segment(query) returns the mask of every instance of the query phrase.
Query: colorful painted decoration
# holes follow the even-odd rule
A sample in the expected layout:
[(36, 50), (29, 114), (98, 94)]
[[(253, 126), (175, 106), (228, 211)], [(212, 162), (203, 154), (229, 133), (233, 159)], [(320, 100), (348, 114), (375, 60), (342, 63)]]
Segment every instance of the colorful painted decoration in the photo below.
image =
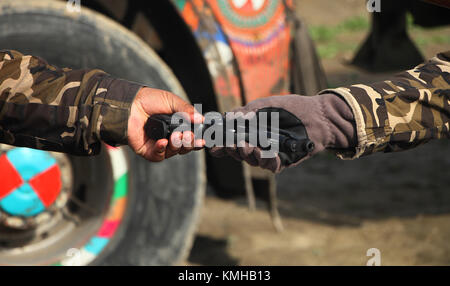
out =
[[(289, 71), (290, 27), (286, 18), (286, 8), (282, 0), (173, 0), (185, 21), (191, 28), (206, 58), (216, 91), (220, 110), (227, 111), (246, 102), (266, 96), (289, 93)], [(243, 91), (239, 88), (242, 81)], [(234, 100), (227, 99), (231, 95)], [(286, 1), (289, 5), (291, 0)]]
[(220, 24), (216, 20), (213, 12), (205, 0), (172, 0), (175, 4), (184, 20), (190, 28), (194, 35), (202, 51), (212, 78), (218, 103), (219, 111), (227, 111), (236, 107), (242, 105), (242, 101), (239, 74), (235, 64), (235, 59), (231, 48), (228, 42), (227, 37)]
[(25, 148), (15, 148), (5, 153), (0, 156), (0, 171), (2, 174), (2, 183), (0, 186), (0, 209), (12, 216), (30, 217), (35, 216), (41, 213), (54, 203), (60, 192), (62, 183), (61, 182), (60, 170), (55, 160), (49, 153), (44, 151)]
[(241, 10), (246, 13), (252, 13), (260, 11), (260, 10), (267, 1), (263, 0), (232, 0), (231, 2), (236, 8)]
[[(2, 180), (0, 187), (0, 214), (3, 214), (2, 223), (19, 229), (30, 226), (30, 221), (33, 227), (42, 220), (44, 215), (49, 218), (59, 208), (63, 207), (67, 201), (69, 195), (63, 190), (73, 182), (62, 176), (61, 157), (66, 155), (27, 148), (11, 148), (5, 152), (0, 153), (0, 172)], [(103, 250), (114, 236), (122, 221), (127, 204), (128, 182), (128, 167), (124, 149), (105, 146), (108, 150), (114, 182), (114, 187), (107, 212), (101, 224), (95, 233), (83, 240), (81, 245), (76, 245), (55, 262), (49, 261), (45, 264), (58, 265), (86, 265), (93, 261)], [(77, 253), (69, 253), (72, 249)]]
[(72, 253), (62, 260), (54, 264), (55, 265), (69, 266), (86, 265), (90, 263), (104, 250), (115, 234), (124, 216), (127, 202), (128, 184), (128, 167), (123, 148), (118, 148), (107, 146), (110, 158), (114, 180), (114, 189), (111, 200), (109, 210), (99, 229), (95, 235), (89, 239), (87, 243), (75, 249), (77, 253)]
[(289, 59), (290, 37), (290, 28), (287, 22), (284, 1), (272, 0), (207, 0), (226, 35), (238, 64), (243, 83), (245, 98), (247, 102), (255, 99), (272, 95), (285, 94), (289, 92)]

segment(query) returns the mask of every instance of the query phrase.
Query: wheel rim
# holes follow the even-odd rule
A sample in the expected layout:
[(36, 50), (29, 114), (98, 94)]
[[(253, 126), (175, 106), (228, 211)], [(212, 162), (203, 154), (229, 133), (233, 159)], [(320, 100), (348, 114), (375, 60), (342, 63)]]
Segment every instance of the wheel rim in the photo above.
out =
[[(8, 172), (22, 177), (21, 185), (14, 187), (10, 190), (6, 190), (7, 185), (3, 183), (0, 195), (0, 210), (1, 216), (0, 225), (0, 264), (10, 264), (21, 265), (25, 264), (48, 265), (86, 265), (93, 262), (112, 240), (122, 220), (126, 208), (128, 189), (128, 166), (124, 151), (120, 148), (107, 147), (103, 158), (110, 164), (95, 163), (95, 159), (71, 158), (63, 154), (23, 148), (14, 148), (0, 145), (0, 172)], [(87, 183), (89, 192), (89, 183), (81, 182), (84, 175), (82, 170), (87, 159), (94, 168), (102, 165), (110, 167), (103, 171), (111, 175), (112, 187), (103, 187), (104, 193), (86, 197), (82, 196)], [(41, 184), (40, 189), (36, 188), (37, 184), (29, 183), (34, 178), (40, 178), (44, 175), (48, 184)], [(109, 202), (102, 208), (93, 201), (104, 201)], [(24, 189), (22, 185), (31, 185), (31, 189)], [(59, 189), (55, 187), (60, 179), (61, 184)], [(48, 160), (30, 160), (31, 157)], [(37, 196), (39, 201), (30, 199)], [(54, 176), (45, 177), (46, 173)], [(54, 199), (51, 204), (49, 197)], [(56, 192), (58, 196), (54, 198)]]
[(52, 219), (66, 204), (72, 190), (72, 169), (68, 158), (65, 154), (54, 153), (26, 148), (13, 148), (4, 145), (0, 147), (0, 171), (4, 176), (0, 189), (0, 223), (7, 227), (18, 229), (24, 229), (35, 227)]
[[(181, 160), (176, 165), (191, 171), (194, 163), (194, 171), (188, 172), (179, 168), (168, 168), (165, 174), (160, 173), (172, 163), (160, 163), (157, 168), (130, 152), (126, 157), (133, 168), (130, 178), (126, 212), (123, 221), (106, 245), (100, 245), (101, 253), (94, 256), (84, 255), (83, 249), (91, 239), (96, 236), (108, 212), (94, 221), (80, 234), (72, 237), (82, 237), (83, 241), (64, 242), (66, 253), (55, 260), (55, 254), (43, 261), (10, 260), (0, 257), (0, 263), (17, 264), (40, 264), (71, 265), (86, 264), (94, 259), (94, 264), (119, 265), (119, 264), (160, 265), (172, 264), (185, 257), (192, 244), (192, 240), (205, 187), (203, 156), (202, 152), (190, 154), (174, 160)], [(186, 99), (185, 93), (174, 75), (162, 60), (143, 41), (127, 30), (101, 15), (83, 8), (82, 13), (67, 15), (65, 2), (37, 0), (24, 1), (16, 0), (3, 0), (0, 4), (1, 23), (0, 40), (3, 48), (19, 50), (24, 53), (39, 56), (60, 67), (84, 68), (95, 67), (106, 71), (113, 76), (144, 83), (149, 86), (170, 91)], [(161, 186), (161, 180), (169, 174), (180, 174), (179, 179), (184, 177), (187, 173), (194, 174), (188, 188), (176, 180), (170, 180), (170, 187)], [(105, 184), (110, 184), (113, 191), (113, 169), (109, 167), (103, 176), (111, 176), (110, 181), (98, 182), (94, 184), (106, 188)], [(99, 169), (91, 168), (91, 172), (84, 170), (86, 176), (94, 174), (100, 180)], [(103, 160), (99, 154), (94, 161), (98, 160), (110, 166), (110, 158)], [(146, 220), (141, 217), (133, 219), (139, 210), (145, 212)], [(105, 204), (109, 204), (113, 194), (101, 201)], [(80, 186), (75, 178), (74, 192), (77, 193)], [(139, 230), (143, 232), (139, 237), (132, 235)], [(102, 192), (95, 188), (87, 194)], [(79, 164), (75, 164), (74, 169), (80, 168)], [(135, 208), (137, 201), (142, 204)]]

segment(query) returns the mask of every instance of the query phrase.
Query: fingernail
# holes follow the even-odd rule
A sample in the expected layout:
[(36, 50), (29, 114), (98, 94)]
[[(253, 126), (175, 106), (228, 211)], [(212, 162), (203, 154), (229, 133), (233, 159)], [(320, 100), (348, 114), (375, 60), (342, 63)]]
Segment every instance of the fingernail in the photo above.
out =
[(158, 141), (157, 150), (158, 153), (163, 153), (165, 150), (168, 143), (168, 141), (163, 139), (163, 140)]
[(188, 131), (183, 133), (183, 146), (186, 147), (191, 147), (191, 143), (193, 136), (192, 137), (192, 132)]
[(198, 139), (194, 141), (194, 147), (198, 147), (199, 149), (199, 147), (203, 147), (205, 143), (204, 139)]
[(200, 113), (196, 112), (193, 115), (193, 122), (196, 123), (202, 123), (204, 119), (204, 118)]
[(172, 138), (171, 143), (174, 147), (179, 148), (182, 146), (182, 140), (181, 142), (182, 135), (181, 133), (177, 133), (172, 136)]

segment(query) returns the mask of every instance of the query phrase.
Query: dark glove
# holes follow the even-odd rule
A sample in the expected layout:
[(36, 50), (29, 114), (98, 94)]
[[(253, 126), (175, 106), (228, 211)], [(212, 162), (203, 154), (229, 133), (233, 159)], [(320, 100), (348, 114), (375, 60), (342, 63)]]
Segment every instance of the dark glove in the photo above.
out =
[[(263, 158), (261, 155), (261, 149), (244, 143), (245, 147), (215, 147), (210, 150), (211, 155), (218, 157), (228, 155), (238, 160), (243, 160), (253, 166), (258, 166), (278, 173), (286, 167), (296, 166), (303, 161), (326, 149), (348, 149), (357, 145), (356, 127), (352, 111), (345, 101), (338, 96), (333, 94), (325, 94), (309, 97), (296, 95), (274, 96), (256, 100), (251, 102), (243, 107), (233, 110), (235, 116), (244, 116), (250, 112), (257, 114), (260, 109), (270, 108), (283, 109), (298, 118), (300, 123), (305, 126), (309, 139), (313, 141), (315, 145), (314, 151), (302, 158), (292, 161), (283, 156), (278, 155), (271, 158)], [(279, 127), (284, 129), (283, 122), (280, 116), (280, 122)]]

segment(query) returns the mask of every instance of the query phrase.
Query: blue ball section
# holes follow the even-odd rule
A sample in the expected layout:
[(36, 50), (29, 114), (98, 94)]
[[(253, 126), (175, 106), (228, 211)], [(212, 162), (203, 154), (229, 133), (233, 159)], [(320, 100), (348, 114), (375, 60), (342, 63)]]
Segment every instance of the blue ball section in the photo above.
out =
[(20, 174), (24, 181), (28, 181), (29, 180), (36, 175), (46, 170), (56, 163), (56, 161), (49, 153), (45, 151), (26, 148), (15, 148), (7, 152), (7, 157), (12, 164)]
[(0, 201), (0, 208), (10, 215), (27, 217), (34, 216), (44, 211), (45, 207), (33, 189), (28, 183), (29, 180), (56, 164), (56, 160), (46, 151), (24, 148), (15, 148), (8, 151), (6, 155), (8, 159), (20, 175), (24, 182), (21, 186), (14, 190)]
[(5, 197), (0, 201), (0, 206), (3, 210), (11, 215), (16, 216), (21, 216), (28, 217), (36, 215), (44, 211), (45, 207), (37, 195), (29, 184), (27, 182)]

